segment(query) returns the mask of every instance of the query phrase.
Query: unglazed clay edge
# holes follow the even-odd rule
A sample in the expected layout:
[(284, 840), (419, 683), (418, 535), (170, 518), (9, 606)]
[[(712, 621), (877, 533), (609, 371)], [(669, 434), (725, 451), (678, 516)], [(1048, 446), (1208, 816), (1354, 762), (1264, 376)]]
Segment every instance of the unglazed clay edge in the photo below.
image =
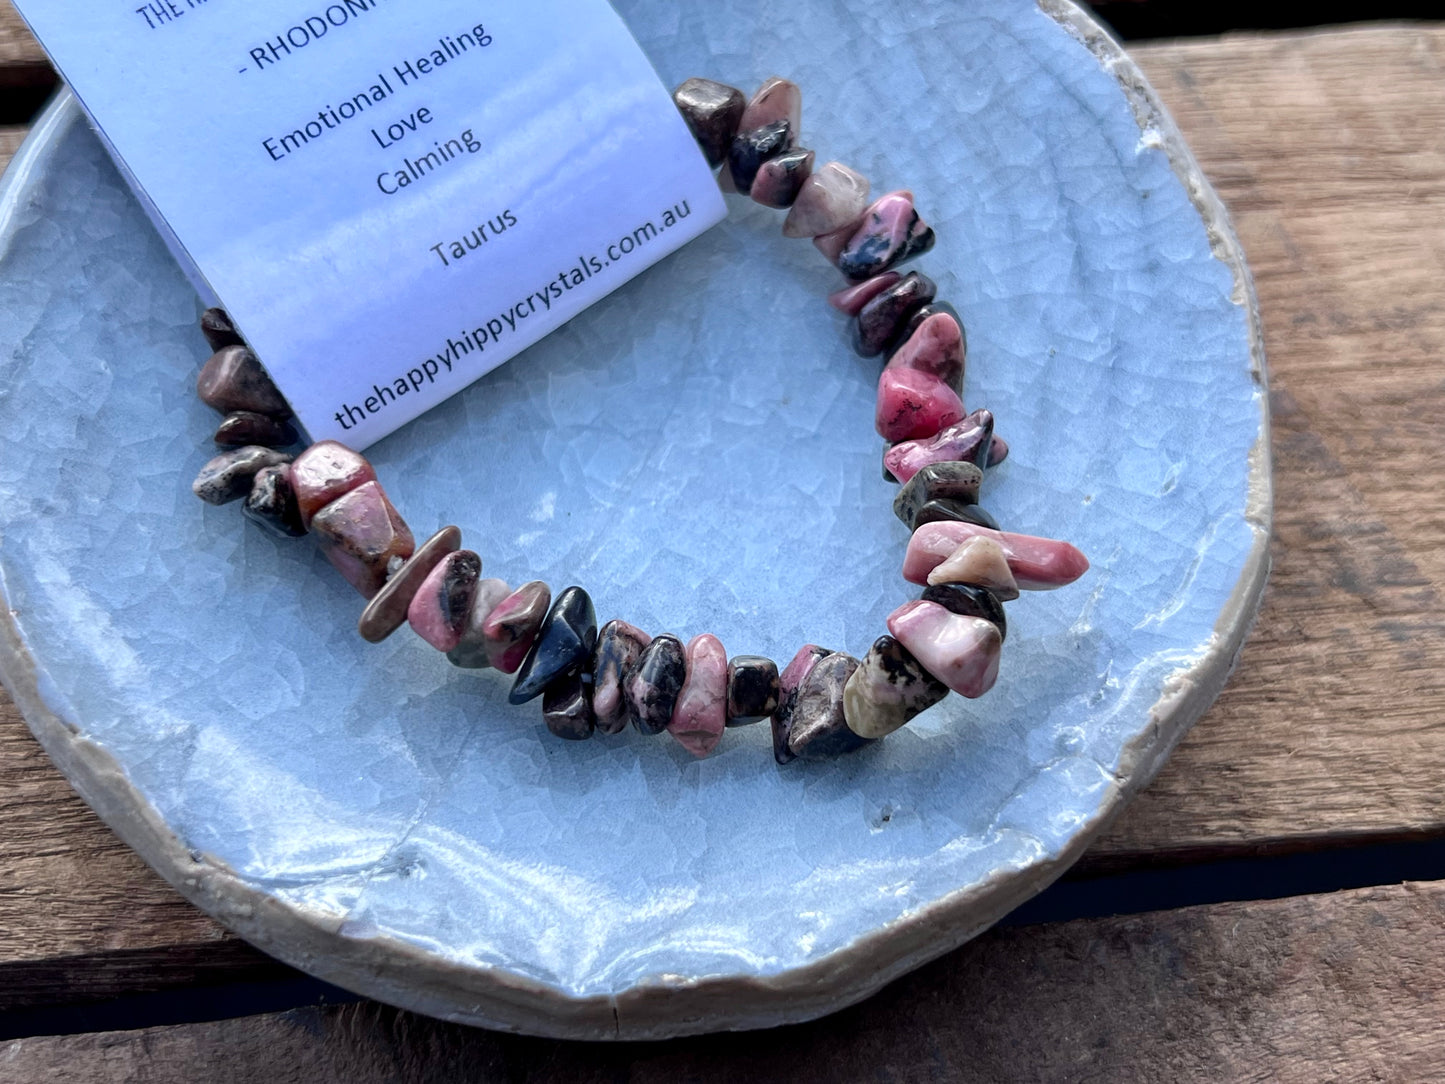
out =
[[(1006, 871), (941, 898), (804, 967), (766, 978), (739, 976), (663, 976), (609, 997), (576, 998), (502, 969), (449, 965), (395, 939), (341, 937), (339, 917), (281, 903), (208, 855), (192, 851), (174, 834), (110, 755), (76, 731), (47, 705), (39, 674), (8, 605), (0, 610), (0, 676), (47, 753), (101, 818), (188, 900), (267, 953), (328, 981), (437, 1018), (507, 1031), (570, 1039), (656, 1039), (717, 1031), (769, 1027), (812, 1019), (866, 998), (892, 980), (970, 940), (1060, 876), (1158, 771), (1172, 749), (1221, 692), (1257, 615), (1269, 568), (1272, 490), (1266, 369), (1256, 294), (1228, 214), (1143, 74), (1107, 32), (1069, 0), (1039, 0), (1040, 8), (1090, 51), (1125, 91), (1144, 140), (1163, 150), (1205, 225), (1214, 256), (1230, 268), (1235, 284), (1232, 301), (1246, 307), (1260, 416), (1257, 439), (1250, 453), (1246, 517), (1254, 542), (1206, 649), (1166, 679), (1147, 726), (1123, 748), (1106, 800), (1059, 854), (1020, 871)], [(58, 132), (79, 120), (79, 106), (67, 90), (47, 108), (13, 163), (0, 202), (0, 222), (12, 217), (21, 180), (43, 165)]]

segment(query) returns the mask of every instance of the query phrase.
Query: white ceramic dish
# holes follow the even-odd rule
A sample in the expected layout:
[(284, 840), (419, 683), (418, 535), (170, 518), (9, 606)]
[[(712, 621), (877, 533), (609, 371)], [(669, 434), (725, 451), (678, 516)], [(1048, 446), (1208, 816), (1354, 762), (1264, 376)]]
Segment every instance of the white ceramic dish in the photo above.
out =
[[(408, 634), (370, 648), (353, 634), (358, 600), (305, 544), (284, 546), (188, 494), (214, 421), (193, 396), (197, 303), (68, 97), (51, 107), (18, 156), (0, 192), (0, 545), (4, 680), (54, 759), (107, 821), (184, 895), (278, 958), (357, 991), (450, 1019), (561, 1037), (652, 1037), (798, 1021), (842, 1006), (974, 935), (1057, 876), (1141, 786), (1220, 689), (1255, 612), (1266, 573), (1270, 492), (1263, 362), (1248, 273), (1223, 210), (1136, 68), (1079, 10), (1058, 1), (888, 5), (849, 0), (675, 6), (632, 1), (618, 4), (668, 81), (699, 73), (747, 85), (781, 71), (805, 87), (805, 139), (891, 187), (912, 186), (941, 243), (921, 262), (969, 325), (968, 402), (993, 408), (1014, 452), (989, 480), (984, 502), (1010, 528), (1071, 538), (1094, 560), (1090, 575), (1069, 589), (1016, 602), (999, 687), (976, 704), (953, 698), (878, 746), (833, 764), (775, 767), (765, 727), (730, 732), (719, 755), (696, 763), (668, 740), (549, 741), (536, 710), (507, 708), (503, 682), (453, 670)], [(836, 283), (810, 246), (776, 237), (776, 216), (737, 202), (731, 220), (371, 453), (417, 534), (458, 522), (492, 575), (588, 586), (604, 618), (621, 615), (652, 631), (717, 632), (729, 648), (787, 658), (805, 640), (862, 653), (909, 590), (898, 574), (907, 533), (891, 514), (870, 419), (876, 362), (859, 362), (821, 298)]]

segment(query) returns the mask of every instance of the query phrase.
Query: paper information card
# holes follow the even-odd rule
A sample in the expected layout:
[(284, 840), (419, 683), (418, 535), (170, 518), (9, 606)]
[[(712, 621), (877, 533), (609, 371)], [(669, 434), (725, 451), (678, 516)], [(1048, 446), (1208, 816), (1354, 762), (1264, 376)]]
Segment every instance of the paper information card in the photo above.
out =
[(726, 209), (711, 172), (646, 57), (606, 0), (345, 0), (327, 5), (323, 0), (17, 0), (17, 6), (82, 102), (207, 301), (225, 305), (314, 439), (334, 438), (361, 449), (477, 379), (724, 217)]

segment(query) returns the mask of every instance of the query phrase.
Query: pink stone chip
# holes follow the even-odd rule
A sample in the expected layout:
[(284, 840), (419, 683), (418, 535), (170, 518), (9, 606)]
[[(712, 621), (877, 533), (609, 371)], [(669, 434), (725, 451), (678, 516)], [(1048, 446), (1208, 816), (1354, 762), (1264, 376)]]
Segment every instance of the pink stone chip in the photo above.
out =
[[(921, 442), (909, 441), (885, 449), (884, 465), (899, 483), (905, 483), (924, 466), (932, 462), (947, 461), (958, 457), (944, 456), (926, 460), (921, 463), (902, 461), (907, 452), (890, 459), (889, 453), (896, 447), (917, 445)], [(1008, 443), (1002, 438), (995, 435), (991, 440), (989, 462), (990, 467), (999, 465), (1008, 457), (1010, 449)], [(899, 465), (903, 471), (901, 475), (893, 469), (895, 464)]]
[(831, 306), (851, 317), (857, 317), (869, 301), (901, 279), (901, 273), (894, 271), (889, 271), (858, 284), (841, 289), (829, 295), (828, 302)]
[(381, 642), (407, 621), (407, 613), (411, 602), (429, 574), (446, 555), (459, 549), (462, 537), (460, 529), (453, 525), (444, 527), (420, 546), (400, 569), (388, 576), (386, 583), (370, 601), (358, 621), (358, 633), (369, 642)]
[(457, 646), (448, 652), (448, 659), (453, 665), (470, 669), (488, 668), (492, 665), (487, 652), (487, 643), (483, 634), (483, 627), (488, 616), (513, 591), (505, 581), (494, 577), (478, 580), (473, 595), (466, 624), (461, 633)]
[(203, 402), (224, 414), (240, 411), (250, 411), (278, 419), (291, 417), (291, 409), (254, 354), (242, 344), (222, 346), (206, 363), (198, 376), (197, 392)]
[(780, 706), (791, 694), (795, 693), (819, 659), (830, 653), (814, 644), (806, 644), (798, 650), (793, 658), (780, 674), (779, 689), (779, 702)]
[(906, 189), (886, 194), (873, 202), (866, 210), (856, 229), (834, 258), (835, 265), (850, 279), (858, 281), (883, 272), (893, 264), (929, 249), (933, 243), (933, 234), (916, 212), (912, 193)]
[(797, 238), (810, 237), (847, 231), (850, 236), (860, 222), (867, 205), (870, 185), (865, 177), (837, 161), (824, 164), (805, 181), (782, 227), (783, 236)]
[(875, 423), (877, 431), (887, 441), (902, 441), (933, 437), (943, 429), (960, 421), (965, 415), (963, 404), (956, 392), (936, 376), (912, 369), (884, 368), (879, 380)]
[(651, 641), (651, 636), (635, 626), (621, 619), (613, 619), (602, 627), (593, 656), (593, 688), (592, 705), (598, 731), (605, 734), (618, 734), (626, 725), (628, 713), (624, 684), (635, 670), (644, 650)]
[(963, 584), (987, 588), (1002, 602), (1011, 601), (1019, 597), (1020, 592), (1001, 545), (995, 540), (976, 534), (962, 542), (953, 553), (930, 572), (927, 578), (929, 586), (944, 584)]
[(511, 674), (520, 666), (531, 646), (551, 604), (550, 588), (543, 581), (531, 581), (518, 588), (496, 605), (483, 621), (481, 633), (490, 664), (502, 673)]
[(747, 133), (783, 120), (789, 122), (791, 138), (795, 143), (800, 133), (801, 109), (801, 89), (790, 81), (777, 77), (771, 77), (764, 82), (745, 108), (738, 126), (738, 133)]
[(998, 627), (986, 619), (955, 614), (940, 604), (923, 600), (915, 600), (902, 605), (890, 615), (887, 621), (889, 631), (919, 662), (927, 671), (954, 691), (967, 698), (979, 698), (993, 687), (998, 673), (1002, 639)]
[(865, 208), (850, 222), (834, 231), (814, 237), (814, 245), (823, 254), (830, 264), (836, 265), (844, 250), (854, 238), (864, 236), (870, 224), (864, 220), (882, 203), (887, 210), (898, 203), (897, 197), (904, 197), (911, 212), (913, 193), (906, 189), (886, 195)]
[(727, 676), (727, 655), (722, 643), (712, 634), (700, 634), (686, 644), (686, 676), (680, 691), (667, 729), (682, 746), (698, 758), (708, 756), (720, 742), (726, 723)]
[(1020, 590), (1049, 590), (1074, 582), (1089, 569), (1089, 561), (1078, 549), (1066, 541), (993, 530), (967, 522), (934, 522), (921, 525), (910, 538), (903, 566), (904, 578), (916, 584), (926, 584), (933, 569), (954, 554), (963, 542), (972, 537), (991, 538), (1002, 547), (1006, 561)]
[(804, 644), (780, 674), (778, 704), (771, 718), (771, 725), (775, 758), (779, 764), (786, 764), (797, 757), (790, 747), (790, 735), (794, 710), (800, 690), (819, 661), (833, 653), (815, 644)]
[(760, 166), (749, 190), (749, 195), (755, 203), (778, 210), (789, 207), (794, 203), (802, 185), (812, 172), (815, 152), (808, 150), (794, 150), (777, 156), (765, 162)]
[(865, 209), (868, 221), (861, 224), (855, 233), (860, 242), (868, 238), (886, 239), (895, 244), (905, 234), (915, 215), (914, 197), (911, 191), (901, 190), (884, 194)]
[(328, 559), (363, 596), (370, 600), (387, 581), (388, 567), (393, 558), (404, 560), (412, 556), (415, 546), (413, 535), (376, 481), (369, 481), (327, 504), (312, 519), (311, 527)]
[(300, 509), (303, 525), (310, 528), (313, 516), (328, 504), (364, 484), (378, 480), (375, 471), (366, 458), (337, 441), (327, 440), (312, 445), (296, 457), (289, 468), (289, 476)]
[(424, 640), (439, 651), (450, 652), (459, 645), (466, 630), (482, 564), (476, 552), (460, 549), (448, 554), (438, 562), (424, 580), (408, 606), (407, 619), (413, 630)]
[[(889, 449), (884, 455), (884, 465), (900, 483), (906, 483), (922, 468), (935, 462), (958, 461), (979, 462), (980, 444), (992, 434), (993, 417), (990, 411), (979, 409), (926, 439), (904, 441)], [(999, 461), (991, 453), (986, 462), (990, 466)]]
[(887, 363), (889, 368), (912, 369), (935, 376), (961, 395), (963, 387), (965, 368), (965, 348), (963, 332), (956, 319), (948, 312), (937, 312), (923, 320), (901, 347), (897, 349)]

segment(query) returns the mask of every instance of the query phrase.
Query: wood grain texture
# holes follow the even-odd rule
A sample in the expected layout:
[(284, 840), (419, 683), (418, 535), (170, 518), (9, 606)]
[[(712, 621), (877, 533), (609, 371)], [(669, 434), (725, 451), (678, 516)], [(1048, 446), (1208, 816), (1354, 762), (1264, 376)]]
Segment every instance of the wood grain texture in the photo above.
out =
[(286, 969), (242, 943), (180, 897), (100, 822), (63, 780), (23, 724), (8, 696), (0, 696), (0, 1011), (97, 1000), (128, 992), (146, 992), (204, 982), (227, 981), (286, 973)]
[[(1441, 95), (1445, 29), (1400, 27), (1302, 35), (1262, 35), (1144, 47), (1135, 51), (1233, 211), (1259, 286), (1274, 385), (1277, 518), (1274, 575), (1261, 618), (1231, 685), (1150, 787), (1084, 861), (1091, 869), (1334, 844), (1343, 839), (1441, 835), (1445, 813), (1439, 786), (1445, 769), (1445, 618), (1438, 603), (1445, 570), (1445, 467), (1435, 456), (1445, 404), (1445, 301), (1439, 288), (1445, 257), (1445, 97)], [(126, 988), (149, 989), (189, 982), (217, 960), (245, 971), (260, 959), (183, 902), (103, 828), (49, 765), (6, 701), (0, 708), (0, 1005), (37, 1004), (50, 997), (85, 1000)]]
[(1231, 904), (994, 932), (896, 983), (868, 1002), (821, 1022), (768, 1031), (646, 1044), (599, 1045), (521, 1038), (445, 1024), (368, 1003), (135, 1032), (20, 1040), (0, 1045), (0, 1076), (14, 1084), (125, 1081), (140, 1084), (180, 1084), (215, 1078), (218, 1065), (232, 1084), (456, 1084), (491, 1081), (573, 1084), (786, 1080), (798, 1084), (832, 1084), (837, 1081), (1091, 1081), (1170, 1082), (1269, 1081), (1293, 1084), (1367, 1080), (1425, 1081), (1445, 1072), (1445, 966), (1436, 946), (1445, 938), (1445, 883), (1435, 882), (1250, 904)]
[(56, 78), (44, 53), (8, 0), (0, 0), (0, 89), (31, 87), (45, 88), (54, 85)]
[(25, 136), (27, 129), (23, 127), (7, 126), (0, 126), (0, 170), (3, 170), (18, 149)]
[(9, 0), (0, 0), (0, 64), (9, 67), (31, 64), (46, 64), (44, 53)]

